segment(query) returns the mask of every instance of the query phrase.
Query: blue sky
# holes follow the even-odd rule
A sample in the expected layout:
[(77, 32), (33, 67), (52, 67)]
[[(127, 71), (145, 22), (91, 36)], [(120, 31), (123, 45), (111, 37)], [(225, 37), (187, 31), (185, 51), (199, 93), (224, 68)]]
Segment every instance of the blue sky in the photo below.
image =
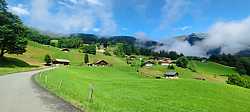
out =
[(140, 38), (160, 40), (174, 36), (192, 33), (193, 32), (207, 32), (210, 28), (210, 27), (219, 22), (236, 21), (244, 19), (250, 16), (250, 0), (7, 0), (9, 5), (9, 10), (19, 15), (26, 25), (45, 31), (67, 34), (79, 32), (82, 33), (93, 33), (99, 35), (125, 35), (136, 36)]

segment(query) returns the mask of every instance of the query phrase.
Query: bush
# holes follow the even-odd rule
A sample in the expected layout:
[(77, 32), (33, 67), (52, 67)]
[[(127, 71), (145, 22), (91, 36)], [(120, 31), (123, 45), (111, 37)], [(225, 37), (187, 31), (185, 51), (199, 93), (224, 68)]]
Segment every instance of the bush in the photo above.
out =
[(173, 65), (169, 65), (168, 68), (169, 69), (174, 70), (175, 69)]
[(178, 58), (176, 62), (176, 66), (184, 68), (187, 68), (188, 63), (188, 59), (187, 58), (183, 56), (183, 57)]
[(111, 53), (106, 50), (105, 51), (103, 54), (107, 56), (111, 56)]
[(83, 47), (81, 48), (83, 53), (86, 53), (95, 55), (96, 53), (96, 46), (94, 45), (83, 45), (85, 46), (81, 46)]
[(84, 60), (85, 65), (86, 64), (89, 63), (89, 58), (87, 53), (85, 53)]
[(236, 85), (246, 88), (250, 88), (250, 78), (248, 78), (243, 76), (237, 75), (232, 75), (228, 77), (227, 83), (232, 85)]
[(51, 56), (47, 54), (48, 55), (45, 55), (44, 61), (45, 61), (47, 65), (51, 63), (52, 61), (52, 60)]

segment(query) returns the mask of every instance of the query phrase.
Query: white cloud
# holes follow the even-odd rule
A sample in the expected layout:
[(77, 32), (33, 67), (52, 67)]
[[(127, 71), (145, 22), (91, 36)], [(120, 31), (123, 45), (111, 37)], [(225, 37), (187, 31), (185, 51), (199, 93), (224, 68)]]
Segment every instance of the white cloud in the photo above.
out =
[(90, 4), (99, 6), (103, 6), (104, 4), (98, 0), (86, 0), (86, 2)]
[(191, 3), (189, 0), (165, 0), (165, 4), (162, 9), (162, 16), (163, 18), (161, 22), (159, 27), (161, 28), (159, 29), (163, 29), (172, 23), (176, 21), (186, 14), (186, 12)]
[(224, 53), (229, 54), (227, 53), (234, 54), (240, 52), (240, 51), (250, 49), (250, 34), (249, 36), (250, 28), (250, 17), (248, 17), (242, 20), (236, 21), (234, 21), (218, 22), (212, 25), (208, 31), (208, 37), (206, 37), (203, 41), (197, 42), (192, 46), (186, 41), (180, 40), (182, 41), (174, 40), (168, 40), (166, 43), (165, 41), (165, 45), (158, 49), (170, 50), (173, 50), (186, 55), (193, 56), (207, 56), (207, 52), (210, 50), (214, 49), (221, 48), (221, 53)]
[(9, 7), (9, 11), (14, 13), (15, 14), (19, 15), (20, 16), (25, 16), (30, 14), (30, 13), (27, 8), (26, 8), (21, 4), (16, 5), (18, 6), (7, 6)]
[(182, 31), (186, 31), (192, 28), (192, 26), (184, 26), (180, 28), (177, 28)]
[[(93, 30), (97, 25), (100, 26), (100, 30), (97, 32), (101, 35), (106, 35), (111, 34), (116, 32), (116, 27), (117, 27), (116, 23), (113, 18), (112, 4), (111, 0), (60, 0), (56, 1), (48, 0), (32, 0), (31, 3), (31, 12), (30, 16), (31, 20), (31, 25), (40, 28), (41, 30), (50, 31), (58, 33), (71, 33), (83, 31), (83, 32), (88, 33), (89, 33), (95, 30)], [(57, 9), (52, 11), (51, 11), (51, 8)], [(56, 6), (56, 8), (55, 5), (59, 5), (60, 7)]]
[(221, 47), (222, 52), (225, 53), (231, 53), (233, 54), (238, 52), (242, 50), (245, 50), (250, 48), (250, 34), (249, 36), (250, 30), (250, 17), (248, 17), (244, 19), (239, 21), (218, 22), (217, 21), (209, 30), (209, 38), (205, 39), (202, 43), (203, 46), (207, 48), (216, 48)]

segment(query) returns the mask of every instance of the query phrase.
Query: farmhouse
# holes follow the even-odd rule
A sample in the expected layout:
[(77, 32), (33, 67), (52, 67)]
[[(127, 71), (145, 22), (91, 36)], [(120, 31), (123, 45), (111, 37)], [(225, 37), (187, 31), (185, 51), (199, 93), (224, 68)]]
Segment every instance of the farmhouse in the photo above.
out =
[(54, 64), (56, 64), (69, 65), (70, 63), (70, 61), (65, 59), (55, 59), (51, 62)]
[(160, 59), (159, 64), (163, 66), (167, 66), (171, 64), (172, 64), (172, 60), (170, 58), (166, 58), (161, 60)]
[(64, 49), (61, 49), (61, 51), (68, 52), (70, 52), (70, 49), (66, 48), (62, 48)]
[(93, 65), (98, 66), (108, 66), (109, 64), (107, 61), (103, 60), (98, 60), (100, 61), (95, 61), (97, 62), (93, 63)]
[(142, 66), (151, 67), (155, 64), (151, 61), (146, 61), (145, 64), (144, 62)]
[(170, 72), (166, 72), (164, 75), (165, 78), (170, 79), (174, 79), (178, 78), (178, 73), (174, 71), (168, 71)]

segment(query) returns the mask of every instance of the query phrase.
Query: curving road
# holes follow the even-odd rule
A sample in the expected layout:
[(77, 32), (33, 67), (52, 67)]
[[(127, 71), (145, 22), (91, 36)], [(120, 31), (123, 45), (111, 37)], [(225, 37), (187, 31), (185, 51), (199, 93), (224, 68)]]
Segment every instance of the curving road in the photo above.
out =
[(49, 69), (45, 69), (43, 70), (42, 70), (27, 72), (11, 74), (3, 76), (0, 76), (0, 112), (80, 112), (77, 109), (54, 96), (47, 92), (42, 89), (35, 84), (33, 83), (32, 79), (31, 79), (33, 75), (41, 71), (44, 71)]

